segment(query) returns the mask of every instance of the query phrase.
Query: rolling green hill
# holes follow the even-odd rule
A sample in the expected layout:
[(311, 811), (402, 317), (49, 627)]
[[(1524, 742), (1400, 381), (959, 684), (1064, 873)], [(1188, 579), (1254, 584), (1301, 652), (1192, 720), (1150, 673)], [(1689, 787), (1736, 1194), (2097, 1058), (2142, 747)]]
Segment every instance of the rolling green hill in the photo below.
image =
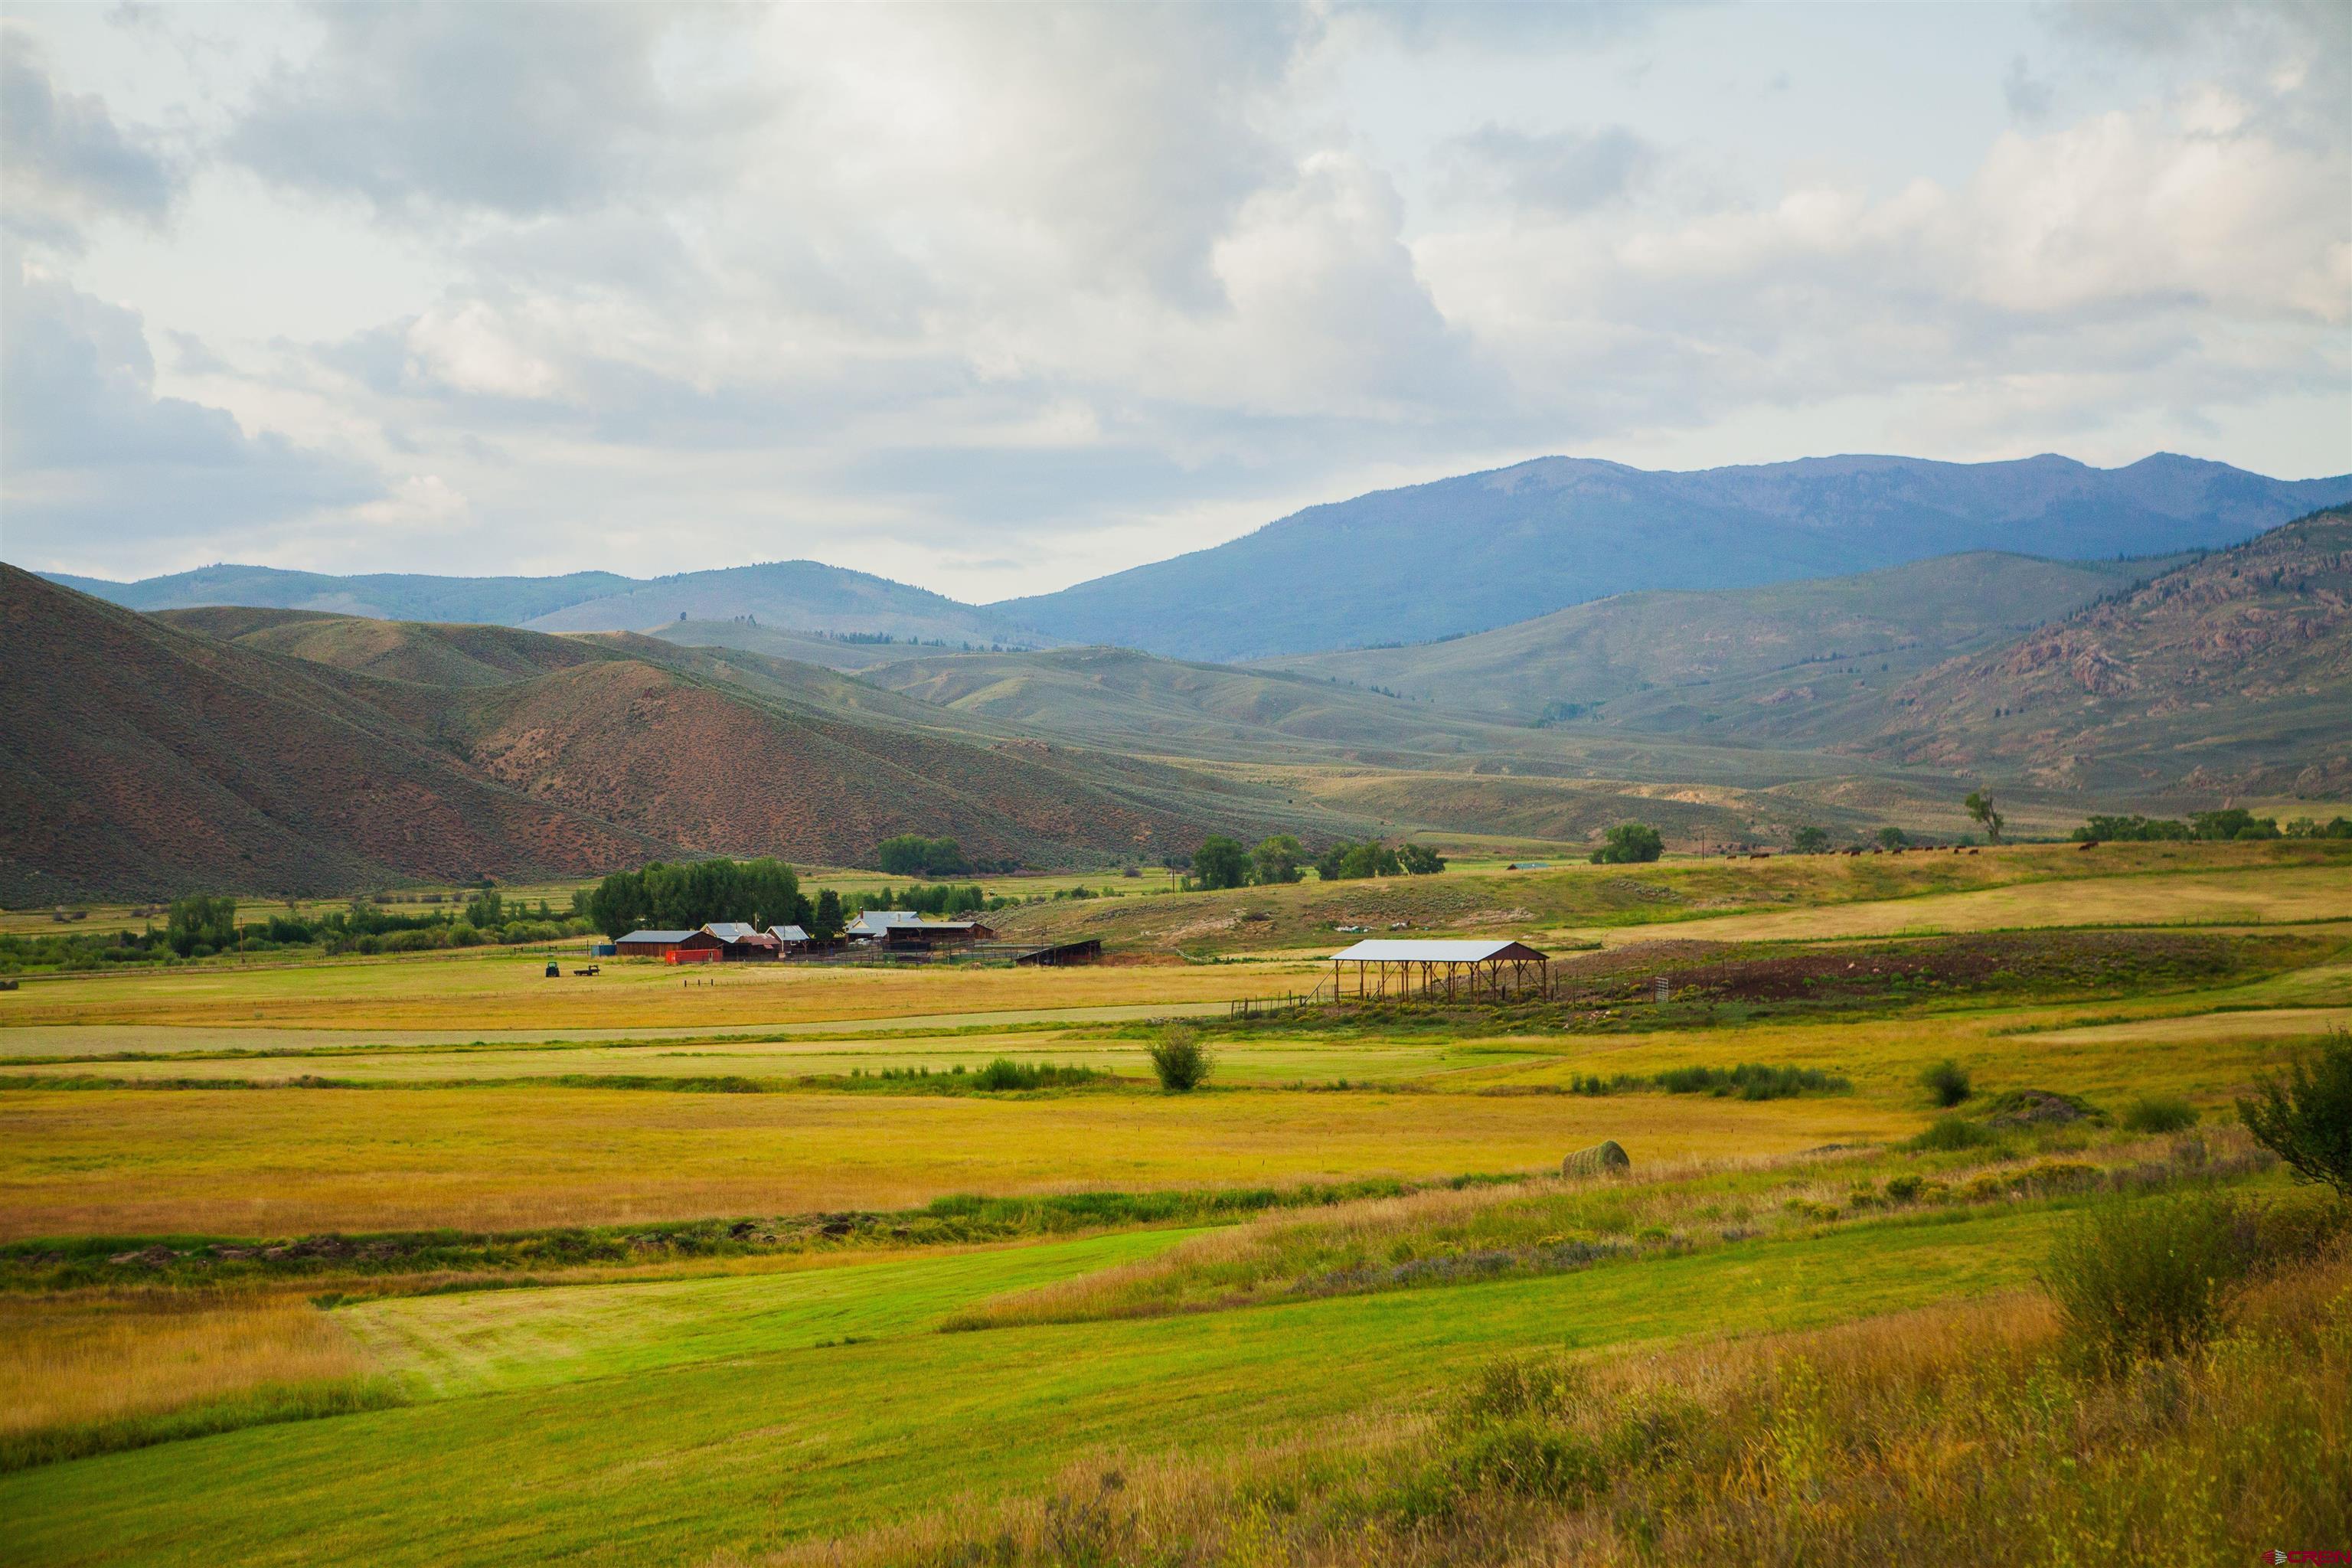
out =
[(1581, 721), (1654, 731), (1706, 733), (1718, 708), (1764, 698), (1789, 682), (1864, 681), (1876, 691), (1958, 653), (1991, 646), (2169, 568), (2176, 561), (2064, 562), (1981, 551), (1860, 574), (1709, 593), (1643, 593), (1603, 600), (1469, 637), (1406, 647), (1308, 655), (1270, 661), (1261, 668), (1396, 690), (1453, 710), (1518, 722)]
[[(918, 641), (895, 639), (886, 642), (854, 640), (812, 632), (788, 630), (744, 618), (677, 620), (654, 626), (646, 635), (678, 647), (720, 647), (852, 672), (944, 651)], [(973, 639), (959, 638), (954, 645), (960, 649), (974, 645)], [(983, 648), (991, 646), (985, 638), (975, 645)]]

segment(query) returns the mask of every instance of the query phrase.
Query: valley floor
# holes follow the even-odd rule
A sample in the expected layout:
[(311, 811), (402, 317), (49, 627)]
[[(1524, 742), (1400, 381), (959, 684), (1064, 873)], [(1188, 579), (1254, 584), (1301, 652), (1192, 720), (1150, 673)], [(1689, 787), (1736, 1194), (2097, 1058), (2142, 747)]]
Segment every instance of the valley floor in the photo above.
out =
[[(607, 986), (546, 981), (516, 954), (37, 980), (0, 1005), (0, 1561), (33, 1563), (608, 1563), (1163, 1561), (1189, 1540), (1202, 1562), (1847, 1560), (1864, 1523), (1960, 1560), (2044, 1561), (2085, 1550), (2063, 1521), (2097, 1517), (2109, 1553), (2341, 1544), (2352, 1524), (2345, 1216), (2288, 1177), (2237, 1125), (2233, 1100), (2352, 1016), (2352, 857), (2263, 844), (1986, 856), (1608, 868), (1042, 906), (1041, 925), (1084, 928), (1243, 963), (1143, 963), (1096, 970), (727, 974), (701, 998), (657, 965), (612, 965)], [(2116, 1381), (2067, 1362), (2045, 1292), (2054, 1250), (2102, 1215), (2237, 1204), (2270, 1248), (2210, 1341)], [(1236, 1021), (1227, 1000), (1304, 989), (1333, 909), (1383, 906), (1577, 939), (1557, 1002), (1505, 1011), (1318, 1008)], [(1853, 1389), (1899, 1387), (1923, 1436), (1963, 1396), (2005, 1413), (2029, 1384), (2071, 1424), (2068, 1468), (2022, 1438), (1903, 1450), (1843, 1388), (1798, 1397), (1801, 1364), (1851, 1367)], [(1205, 1089), (1162, 1095), (1146, 1053), (1177, 1027), (1217, 1058)], [(2230, 1357), (2295, 1439), (2221, 1438)], [(1951, 1527), (1982, 1498), (2046, 1472), (2010, 1544)], [(1563, 1179), (1561, 1155), (1610, 1138), (1632, 1158), (1623, 1176)], [(1076, 1071), (1029, 1089), (975, 1087), (997, 1059)], [(1931, 1104), (1921, 1074), (1950, 1059), (1972, 1080), (1956, 1112)], [(1709, 1090), (1740, 1063), (1780, 1069), (1764, 1099)], [(2128, 1415), (2148, 1378), (2176, 1390), (2169, 1426)], [(2170, 1491), (2118, 1478), (2145, 1452), (2185, 1478)], [(1634, 1400), (1654, 1451), (1608, 1435)], [(1687, 1520), (1640, 1522), (1670, 1493)]]

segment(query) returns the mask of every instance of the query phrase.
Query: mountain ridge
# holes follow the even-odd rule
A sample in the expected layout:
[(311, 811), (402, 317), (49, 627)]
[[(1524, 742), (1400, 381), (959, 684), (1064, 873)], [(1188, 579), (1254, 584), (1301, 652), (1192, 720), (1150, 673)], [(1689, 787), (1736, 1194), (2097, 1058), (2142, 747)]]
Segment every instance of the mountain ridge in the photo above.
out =
[(1232, 662), (1475, 633), (1628, 591), (1715, 589), (1838, 575), (1974, 550), (2021, 551), (2077, 560), (2229, 546), (2298, 514), (2352, 500), (2352, 475), (2284, 481), (2179, 454), (2158, 453), (2122, 468), (2102, 470), (2054, 454), (1980, 465), (1863, 453), (1682, 471), (1647, 470), (1606, 459), (1555, 456), (1309, 507), (1231, 542), (1044, 594), (977, 605), (873, 575), (809, 561), (773, 562), (639, 580), (595, 571), (547, 578), (326, 574), (222, 565), (126, 584), (57, 574), (52, 580), (142, 611), (236, 602), (399, 620), (480, 621), (546, 631), (655, 631), (679, 624), (732, 622), (781, 631), (780, 652), (803, 633), (873, 633), (955, 644), (1125, 646), (1173, 658)]
[(1475, 633), (1620, 593), (1664, 589), (1704, 591), (1852, 573), (1973, 550), (2026, 551), (2079, 560), (2227, 546), (2316, 507), (2352, 499), (2352, 475), (2287, 482), (2171, 453), (2107, 470), (2050, 455), (1973, 466), (1861, 454), (1689, 471), (1650, 471), (1604, 459), (1552, 457), (1308, 508), (1231, 542), (1048, 594), (990, 605), (1070, 643), (1122, 642), (1174, 657), (1229, 662)]

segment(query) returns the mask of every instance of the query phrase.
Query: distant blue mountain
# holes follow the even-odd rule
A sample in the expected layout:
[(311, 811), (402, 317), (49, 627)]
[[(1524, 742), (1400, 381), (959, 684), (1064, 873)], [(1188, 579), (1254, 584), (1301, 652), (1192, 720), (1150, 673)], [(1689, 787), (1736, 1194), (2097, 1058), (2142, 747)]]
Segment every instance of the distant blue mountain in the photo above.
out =
[(1717, 589), (1862, 572), (1965, 551), (1999, 550), (2078, 560), (2232, 545), (2291, 518), (2352, 499), (2352, 476), (2281, 482), (2221, 464), (2162, 454), (2107, 471), (2056, 456), (1969, 466), (1891, 457), (1850, 456), (1687, 472), (1650, 472), (1607, 461), (1556, 458), (1310, 508), (1221, 546), (989, 608), (1064, 641), (1125, 645), (1175, 657), (1223, 661), (1436, 637), (1492, 628), (1615, 594), (1654, 589)]
[(2163, 454), (2105, 471), (2057, 456), (1970, 466), (1890, 457), (1843, 457), (1678, 473), (1645, 471), (1609, 461), (1554, 458), (1307, 509), (1226, 544), (1088, 582), (1058, 593), (976, 607), (877, 576), (801, 560), (639, 580), (595, 571), (548, 577), (341, 576), (226, 564), (128, 584), (50, 574), (52, 580), (136, 610), (230, 605), (318, 610), (392, 619), (499, 624), (551, 631), (637, 630), (748, 616), (778, 630), (877, 633), (943, 641), (1113, 644), (1187, 658), (1225, 661), (1427, 639), (1493, 628), (1615, 594), (1653, 589), (1721, 589), (1864, 572), (1959, 552), (1993, 550), (2081, 560), (2228, 546), (2315, 509), (2352, 500), (2352, 477), (2284, 482), (2215, 463)]
[(765, 626), (790, 630), (887, 634), (904, 639), (1013, 641), (1027, 647), (1041, 639), (991, 612), (873, 575), (804, 560), (685, 574), (645, 581), (597, 571), (547, 577), (470, 577), (389, 574), (341, 576), (227, 563), (128, 584), (47, 573), (51, 581), (135, 610), (152, 611), (226, 605), (317, 611), (394, 620), (502, 625), (551, 632), (652, 630), (681, 620), (724, 621), (748, 615)]

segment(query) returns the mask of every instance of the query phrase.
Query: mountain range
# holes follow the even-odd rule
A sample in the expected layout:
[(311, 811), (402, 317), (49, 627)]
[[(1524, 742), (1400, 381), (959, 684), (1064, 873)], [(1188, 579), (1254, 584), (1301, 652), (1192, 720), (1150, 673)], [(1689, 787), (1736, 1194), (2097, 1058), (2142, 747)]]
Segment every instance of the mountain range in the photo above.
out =
[(1227, 662), (1430, 639), (1494, 628), (1616, 595), (1661, 590), (1707, 591), (1864, 572), (1958, 552), (1996, 550), (2083, 561), (2228, 546), (2294, 516), (2352, 499), (2352, 476), (2284, 482), (2213, 463), (2163, 453), (2118, 469), (2097, 469), (2055, 455), (1975, 466), (1866, 455), (1685, 472), (1652, 472), (1601, 460), (1553, 458), (1307, 509), (1226, 543), (1044, 595), (979, 606), (865, 574), (802, 560), (637, 580), (595, 572), (552, 577), (336, 576), (221, 565), (131, 584), (58, 576), (65, 584), (142, 611), (231, 603), (413, 620), (485, 622), (545, 631), (663, 630), (690, 623), (736, 623), (784, 633), (856, 633), (965, 646), (1117, 645), (1183, 658)]
[(1554, 458), (1307, 509), (1222, 546), (991, 608), (1067, 641), (1120, 643), (1175, 656), (1228, 661), (1474, 633), (1617, 594), (1659, 589), (1711, 590), (1864, 571), (1967, 551), (1996, 550), (2083, 560), (2224, 546), (2315, 509), (2352, 500), (2352, 476), (2289, 483), (2180, 456), (2160, 455), (2107, 471), (2056, 456), (1968, 466), (1887, 457), (1843, 457), (1683, 473), (1649, 472), (1606, 461)]
[[(2051, 831), (2095, 808), (2180, 812), (2252, 795), (2340, 801), (2352, 778), (2352, 509), (2340, 504), (2264, 528), (2257, 520), (2306, 490), (2206, 465), (1922, 475), (1865, 459), (1843, 509), (1813, 507), (1829, 470), (1769, 474), (1744, 495), (1754, 534), (1834, 538), (1841, 552), (1892, 551), (1943, 536), (1919, 518), (1929, 479), (1976, 496), (1960, 536), (2038, 516), (2046, 545), (2157, 540), (2167, 553), (2055, 557), (1990, 549), (1743, 586), (1643, 588), (1586, 600), (1468, 634), (1224, 662), (1055, 640), (1078, 626), (1034, 599), (1013, 614), (803, 562), (641, 582), (590, 573), (555, 579), (339, 578), (231, 567), (105, 588), (160, 606), (220, 595), (299, 597), (338, 608), (188, 604), (141, 612), (0, 564), (0, 904), (214, 890), (321, 894), (402, 883), (581, 876), (656, 858), (719, 852), (857, 865), (894, 833), (949, 834), (982, 864), (1088, 868), (1187, 853), (1208, 833), (1296, 832), (1308, 844), (1419, 830), (1556, 844), (1636, 817), (1686, 845), (1779, 839), (1807, 823), (1848, 838), (1886, 823), (1957, 829), (1956, 801), (1976, 784), (1996, 784), (2016, 822)], [(1587, 468), (1538, 465), (1381, 497), (1389, 521), (1360, 530), (1366, 563), (1390, 562), (1408, 514), (1441, 518), (1453, 497), (1518, 497), (1519, 519), (1482, 542), (1496, 577), (1536, 576), (1559, 539), (1600, 526), (1577, 495)], [(1502, 605), (1490, 587), (1431, 569), (1429, 603)], [(1253, 574), (1245, 540), (1224, 550), (1215, 592), (1245, 601)], [(1310, 619), (1348, 595), (1278, 583)], [(1719, 526), (1685, 509), (1643, 533), (1653, 540)]]

